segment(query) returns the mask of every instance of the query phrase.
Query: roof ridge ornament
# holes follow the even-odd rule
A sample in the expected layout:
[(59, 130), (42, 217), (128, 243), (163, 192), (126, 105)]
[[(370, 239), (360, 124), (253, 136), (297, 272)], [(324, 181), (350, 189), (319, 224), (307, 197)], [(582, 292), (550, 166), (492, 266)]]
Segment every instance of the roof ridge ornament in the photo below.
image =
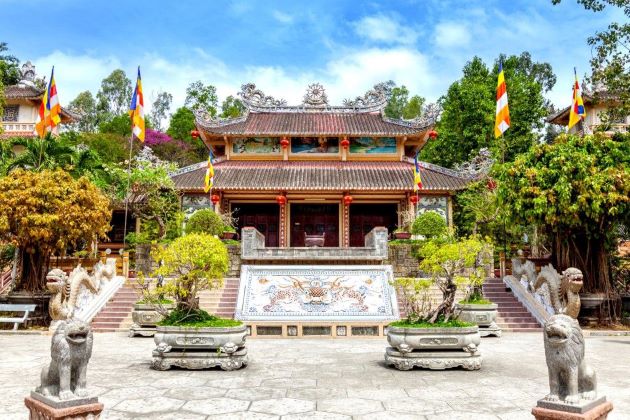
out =
[(382, 83), (374, 86), (374, 88), (369, 90), (362, 96), (357, 96), (354, 100), (348, 99), (344, 99), (343, 104), (344, 106), (354, 108), (374, 108), (378, 110), (384, 109), (387, 103), (387, 92), (385, 87)]
[(328, 98), (324, 88), (322, 84), (318, 83), (313, 83), (308, 85), (306, 93), (304, 96), (303, 103), (304, 107), (310, 107), (323, 108), (328, 106)]
[(249, 108), (246, 108), (242, 115), (237, 117), (229, 117), (225, 118), (218, 116), (214, 116), (206, 110), (202, 109), (198, 109), (193, 111), (197, 121), (202, 121), (206, 123), (210, 124), (215, 127), (219, 127), (245, 121), (249, 113)]
[(425, 105), (422, 112), (420, 116), (416, 118), (408, 120), (402, 119), (397, 119), (386, 117), (384, 114), (384, 108), (381, 112), (383, 116), (383, 120), (394, 123), (405, 125), (409, 127), (416, 128), (423, 128), (430, 127), (436, 124), (440, 115), (442, 110), (440, 105), (436, 103), (430, 103)]
[(487, 148), (481, 148), (476, 156), (474, 156), (471, 160), (455, 165), (454, 170), (460, 173), (464, 176), (471, 179), (479, 179), (488, 175), (495, 161), (492, 157), (491, 151)]
[(247, 108), (253, 109), (258, 108), (270, 108), (283, 107), (287, 105), (286, 99), (276, 99), (272, 96), (266, 95), (259, 89), (257, 89), (255, 83), (246, 83), (241, 86), (241, 90), (238, 94), (241, 98)]

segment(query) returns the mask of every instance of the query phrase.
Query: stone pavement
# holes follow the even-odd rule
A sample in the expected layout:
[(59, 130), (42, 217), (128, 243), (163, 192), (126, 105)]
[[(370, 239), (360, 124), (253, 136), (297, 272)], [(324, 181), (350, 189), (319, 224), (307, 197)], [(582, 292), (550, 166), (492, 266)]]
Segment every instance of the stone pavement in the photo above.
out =
[[(128, 338), (120, 333), (95, 333), (93, 354), (88, 371), (88, 384), (105, 405), (104, 419), (149, 418), (153, 420), (166, 419), (366, 419), (532, 419), (530, 408), (548, 391), (546, 367), (541, 333), (506, 333), (501, 339), (485, 338), (480, 346), (485, 361), (480, 371), (471, 372), (459, 370), (440, 371), (417, 370), (402, 372), (383, 366), (383, 356), (386, 339), (302, 339), (298, 340), (258, 339), (249, 341), (250, 367), (232, 373), (216, 370), (197, 371), (175, 370), (161, 372), (149, 369), (153, 338)], [(41, 366), (48, 361), (50, 337), (37, 335), (0, 335), (0, 419), (26, 419), (28, 414), (22, 400), (37, 384)], [(587, 337), (586, 342), (587, 358), (596, 368), (601, 393), (606, 394), (616, 407), (609, 419), (622, 419), (630, 417), (630, 337)]]

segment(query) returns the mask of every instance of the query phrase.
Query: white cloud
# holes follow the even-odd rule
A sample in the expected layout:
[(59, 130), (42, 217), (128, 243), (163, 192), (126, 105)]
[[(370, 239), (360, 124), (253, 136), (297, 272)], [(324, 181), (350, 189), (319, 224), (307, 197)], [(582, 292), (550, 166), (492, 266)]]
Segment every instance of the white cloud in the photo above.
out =
[(294, 19), (293, 16), (287, 13), (281, 11), (275, 10), (272, 12), (272, 16), (279, 22), (285, 24), (292, 24)]
[(440, 48), (453, 48), (464, 47), (468, 45), (471, 39), (471, 34), (465, 23), (459, 22), (439, 22), (435, 28), (435, 44)]
[(387, 43), (410, 44), (414, 43), (419, 36), (418, 32), (406, 26), (397, 19), (389, 16), (381, 15), (367, 16), (354, 23), (353, 25), (357, 34), (362, 37), (372, 41)]

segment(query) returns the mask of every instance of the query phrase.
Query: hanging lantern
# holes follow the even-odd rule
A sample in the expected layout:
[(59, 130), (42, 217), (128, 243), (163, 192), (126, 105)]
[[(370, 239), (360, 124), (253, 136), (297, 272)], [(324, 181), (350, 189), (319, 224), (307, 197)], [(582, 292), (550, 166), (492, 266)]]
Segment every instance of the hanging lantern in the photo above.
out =
[(350, 143), (347, 137), (344, 137), (341, 142), (341, 146), (345, 149), (349, 149), (348, 148), (350, 144)]
[(343, 201), (345, 206), (349, 206), (352, 202), (353, 201), (353, 197), (350, 195), (348, 194), (343, 197)]
[(192, 138), (196, 139), (200, 137), (199, 131), (195, 130), (191, 130), (190, 134)]
[(428, 135), (430, 139), (435, 139), (439, 136), (438, 135), (437, 131), (433, 130), (432, 130), (430, 131), (429, 131)]
[(280, 142), (280, 144), (284, 150), (285, 149), (289, 146), (290, 143), (289, 140), (285, 137), (283, 137)]
[(220, 202), (221, 197), (217, 194), (213, 194), (211, 197), (211, 202), (215, 205)]
[(487, 186), (490, 191), (493, 191), (497, 186), (496, 181), (492, 180), (494, 179), (489, 178), (487, 182)]
[(278, 204), (278, 205), (282, 206), (286, 205), (287, 200), (286, 196), (281, 194), (281, 195), (276, 196), (276, 200)]
[(420, 198), (416, 195), (412, 195), (410, 198), (410, 202), (415, 205), (416, 204), (418, 203), (419, 199)]

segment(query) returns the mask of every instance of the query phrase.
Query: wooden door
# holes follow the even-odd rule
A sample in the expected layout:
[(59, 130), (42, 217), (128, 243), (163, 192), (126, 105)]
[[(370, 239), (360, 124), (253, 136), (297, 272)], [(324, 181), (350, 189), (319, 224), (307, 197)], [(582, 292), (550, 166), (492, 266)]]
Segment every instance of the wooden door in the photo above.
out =
[(311, 235), (325, 233), (325, 247), (335, 247), (339, 246), (339, 209), (338, 204), (290, 204), (290, 214), (291, 231), (290, 243), (292, 247), (304, 247), (304, 233)]
[(386, 227), (390, 233), (395, 230), (398, 222), (397, 212), (398, 204), (390, 203), (383, 204), (350, 204), (350, 247), (361, 247), (365, 246), (365, 235), (371, 231), (375, 227)]
[(265, 236), (265, 246), (270, 247), (279, 247), (279, 207), (277, 204), (263, 203), (232, 203), (232, 208), (233, 214), (238, 220), (237, 222), (239, 235), (243, 227), (255, 227), (259, 232)]

